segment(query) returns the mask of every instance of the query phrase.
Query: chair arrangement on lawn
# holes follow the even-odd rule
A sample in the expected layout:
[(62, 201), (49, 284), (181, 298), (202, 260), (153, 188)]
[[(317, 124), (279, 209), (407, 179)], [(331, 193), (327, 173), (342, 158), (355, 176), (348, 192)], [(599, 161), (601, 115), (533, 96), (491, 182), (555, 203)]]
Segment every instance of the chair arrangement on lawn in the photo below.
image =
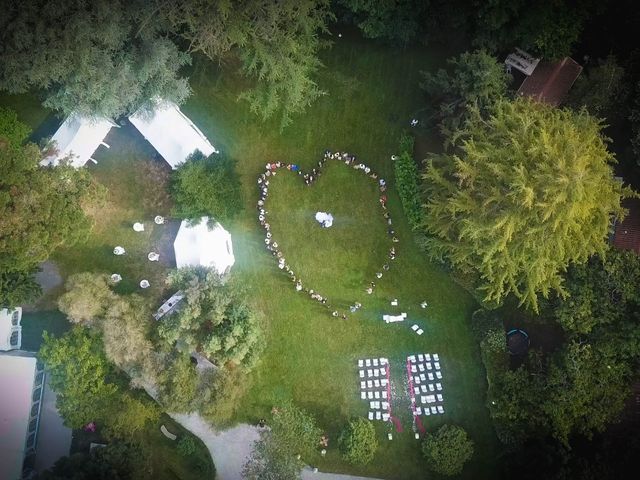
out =
[(407, 372), (411, 407), (414, 418), (424, 415), (427, 416), (440, 414), (444, 414), (444, 401), (442, 391), (442, 374), (439, 356), (438, 354), (419, 354), (407, 356)]
[(368, 401), (369, 405), (368, 420), (376, 420), (389, 421), (391, 418), (391, 401), (390, 372), (388, 358), (380, 358), (358, 359), (360, 386), (360, 394), (361, 400)]
[(402, 313), (398, 315), (388, 315), (386, 314), (382, 316), (384, 322), (387, 323), (391, 323), (400, 322), (404, 321), (407, 317), (407, 313)]

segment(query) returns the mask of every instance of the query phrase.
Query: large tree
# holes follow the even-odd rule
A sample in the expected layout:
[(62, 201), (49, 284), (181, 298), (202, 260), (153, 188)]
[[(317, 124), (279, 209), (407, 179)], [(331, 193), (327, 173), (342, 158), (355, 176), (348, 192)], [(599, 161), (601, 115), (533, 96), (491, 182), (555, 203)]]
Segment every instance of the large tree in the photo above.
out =
[(180, 165), (173, 175), (173, 193), (175, 201), (174, 214), (179, 217), (197, 222), (202, 216), (209, 216), (212, 223), (216, 221), (225, 222), (235, 217), (242, 208), (241, 186), (240, 179), (235, 169), (235, 162), (224, 154), (213, 154), (207, 158), (199, 150), (188, 158), (186, 162)]
[(151, 107), (156, 97), (181, 102), (189, 93), (187, 81), (179, 76), (178, 70), (190, 61), (166, 35), (137, 29), (138, 19), (143, 13), (136, 2), (97, 0), (33, 0), (26, 2), (14, 1), (4, 2), (3, 14), (0, 18), (0, 88), (13, 93), (20, 93), (35, 88), (45, 90), (45, 105), (67, 115), (76, 112), (93, 117), (101, 116), (114, 117), (130, 113), (143, 106)]
[(212, 270), (198, 268), (188, 268), (178, 270), (170, 275), (169, 282), (173, 287), (182, 290), (185, 296), (179, 309), (162, 320), (159, 329), (160, 336), (172, 345), (178, 342), (190, 351), (197, 351), (204, 354), (219, 366), (231, 363), (243, 369), (250, 369), (254, 364), (261, 349), (262, 336), (256, 313), (244, 302), (237, 285), (233, 282), (224, 283), (221, 277)]
[(445, 475), (456, 475), (461, 472), (466, 462), (468, 462), (473, 455), (474, 449), (474, 445), (463, 428), (453, 425), (445, 424), (438, 429), (435, 433), (428, 433), (425, 437), (422, 447), (424, 456), (427, 460), (430, 469), (438, 473)]
[(428, 110), (432, 118), (439, 122), (441, 133), (447, 138), (467, 120), (470, 105), (475, 105), (483, 115), (487, 115), (497, 100), (504, 97), (507, 91), (507, 86), (511, 79), (500, 62), (484, 50), (480, 50), (472, 52), (466, 52), (448, 60), (451, 72), (441, 69), (436, 74), (426, 71), (421, 72), (422, 78), (421, 87), (427, 95)]
[(432, 257), (445, 260), (465, 275), (475, 277), (477, 287), (487, 303), (498, 304), (510, 293), (522, 303), (537, 311), (539, 294), (546, 298), (552, 290), (564, 293), (561, 275), (571, 262), (582, 263), (595, 253), (604, 252), (612, 220), (622, 218), (621, 198), (633, 193), (613, 178), (611, 166), (615, 159), (607, 148), (607, 139), (602, 136), (600, 122), (586, 113), (559, 109), (525, 99), (498, 100), (490, 119), (484, 119), (475, 107), (468, 121), (454, 136), (455, 153), (431, 156), (424, 179), (426, 197), (425, 228), (430, 237), (427, 246)]

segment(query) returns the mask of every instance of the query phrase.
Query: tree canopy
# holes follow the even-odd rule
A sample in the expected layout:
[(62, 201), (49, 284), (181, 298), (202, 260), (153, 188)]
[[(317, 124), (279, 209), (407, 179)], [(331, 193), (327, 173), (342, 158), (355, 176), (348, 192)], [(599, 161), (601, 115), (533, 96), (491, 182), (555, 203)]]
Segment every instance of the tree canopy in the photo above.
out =
[(506, 95), (507, 86), (511, 79), (510, 75), (505, 72), (504, 66), (485, 50), (479, 50), (472, 52), (465, 52), (447, 61), (452, 72), (440, 69), (435, 74), (428, 71), (421, 71), (422, 81), (420, 85), (426, 94), (430, 113), (434, 119), (438, 120), (441, 132), (447, 139), (456, 129), (461, 128), (468, 117), (469, 107), (475, 105), (480, 113), (484, 116), (488, 114), (496, 101)]
[(468, 123), (453, 136), (456, 153), (430, 156), (424, 179), (426, 198), (424, 228), (428, 234), (427, 247), (432, 257), (446, 260), (464, 274), (476, 276), (478, 288), (487, 303), (499, 304), (510, 293), (522, 303), (537, 311), (539, 294), (546, 298), (552, 290), (564, 294), (562, 274), (571, 262), (582, 263), (595, 253), (604, 252), (612, 219), (621, 219), (624, 212), (620, 204), (620, 199), (633, 193), (614, 179), (611, 167), (615, 157), (607, 150), (607, 140), (601, 134), (602, 124), (584, 111), (578, 112), (554, 108), (524, 99), (512, 101), (498, 100), (490, 118), (484, 120), (477, 108), (473, 107)]
[(175, 204), (174, 213), (177, 217), (195, 221), (204, 216), (210, 217), (210, 222), (225, 222), (235, 217), (242, 210), (241, 182), (235, 168), (235, 161), (223, 154), (213, 154), (208, 157), (197, 151), (188, 158), (186, 162), (180, 165), (173, 175), (173, 193)]
[(159, 335), (172, 345), (179, 341), (186, 346), (188, 351), (196, 351), (202, 353), (219, 366), (231, 363), (247, 370), (252, 368), (262, 347), (262, 336), (257, 317), (241, 296), (237, 285), (233, 282), (223, 283), (222, 278), (213, 271), (199, 268), (184, 268), (170, 274), (169, 281), (172, 287), (182, 290), (185, 296), (180, 308), (162, 321), (159, 327)]
[(445, 424), (438, 429), (435, 433), (426, 433), (422, 447), (423, 453), (428, 462), (429, 468), (438, 473), (449, 476), (459, 474), (462, 470), (466, 462), (468, 462), (473, 455), (474, 449), (474, 445), (463, 428), (453, 425)]
[(372, 461), (378, 448), (378, 444), (377, 435), (373, 423), (363, 418), (355, 418), (349, 422), (342, 432), (338, 441), (344, 457), (349, 462), (355, 464), (366, 464)]

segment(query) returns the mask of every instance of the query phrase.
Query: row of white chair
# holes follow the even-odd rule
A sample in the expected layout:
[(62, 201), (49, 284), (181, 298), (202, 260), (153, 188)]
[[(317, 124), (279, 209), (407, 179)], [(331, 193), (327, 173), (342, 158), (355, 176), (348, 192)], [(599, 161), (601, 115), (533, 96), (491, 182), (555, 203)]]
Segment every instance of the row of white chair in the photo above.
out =
[(368, 419), (371, 420), (376, 420), (389, 421), (390, 417), (390, 414), (385, 412), (376, 411), (376, 412), (369, 411), (368, 415)]
[(389, 402), (385, 401), (379, 402), (381, 401), (371, 401), (369, 402), (371, 410), (383, 410), (388, 411), (390, 407)]
[(433, 361), (438, 362), (439, 360), (439, 355), (437, 354), (419, 354), (417, 355), (412, 355), (407, 357), (407, 361), (408, 360), (412, 363), (423, 362), (427, 361), (428, 362), (432, 360), (433, 357)]
[(372, 366), (376, 367), (380, 365), (383, 366), (388, 364), (388, 359), (383, 357), (379, 357), (381, 358), (365, 359), (359, 359), (358, 362), (358, 367), (364, 367), (364, 366), (368, 367)]
[(426, 407), (416, 407), (415, 410), (415, 415), (419, 416), (422, 415), (426, 415), (428, 416), (434, 414), (444, 414), (444, 408), (441, 404), (436, 406)]
[(374, 388), (386, 387), (387, 386), (389, 382), (386, 378), (381, 378), (383, 379), (365, 380), (360, 381), (360, 386), (361, 390), (369, 389)]
[(421, 395), (419, 394), (424, 393), (438, 391), (442, 391), (442, 387), (441, 383), (436, 383), (434, 387), (434, 384), (430, 384), (414, 385), (414, 391), (416, 396)]
[(359, 377), (361, 378), (365, 378), (365, 372), (367, 377), (385, 377), (387, 372), (386, 371), (386, 367), (383, 366), (379, 368), (368, 369), (365, 371), (364, 369), (360, 370), (359, 371)]
[(387, 399), (388, 395), (387, 391), (383, 390), (384, 391), (361, 391), (361, 399), (364, 400), (369, 399), (369, 400), (382, 398), (383, 399)]
[[(419, 375), (415, 375), (413, 378), (414, 380), (414, 384), (419, 384), (427, 382), (427, 378), (431, 381), (431, 377), (427, 377), (428, 376), (423, 373)], [(437, 372), (436, 371), (435, 376), (437, 379), (441, 379), (443, 375), (439, 374), (441, 372)]]
[[(434, 395), (420, 395), (420, 400), (422, 404), (429, 403), (443, 402), (443, 395), (441, 394), (438, 394)], [(416, 396), (416, 399), (418, 399), (418, 396)]]

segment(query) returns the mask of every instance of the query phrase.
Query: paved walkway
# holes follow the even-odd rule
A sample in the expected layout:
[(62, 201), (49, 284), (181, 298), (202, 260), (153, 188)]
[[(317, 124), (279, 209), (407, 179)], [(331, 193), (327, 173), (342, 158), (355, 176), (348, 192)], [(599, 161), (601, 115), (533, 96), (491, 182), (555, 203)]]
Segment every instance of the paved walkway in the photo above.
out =
[[(216, 468), (217, 480), (242, 480), (242, 468), (251, 452), (253, 444), (259, 437), (259, 431), (257, 427), (246, 424), (240, 424), (230, 429), (219, 432), (214, 431), (210, 425), (198, 414), (170, 414), (171, 417), (202, 440), (208, 448)], [(305, 468), (302, 473), (302, 480), (377, 480), (372, 478), (326, 473), (315, 473), (309, 468)]]

